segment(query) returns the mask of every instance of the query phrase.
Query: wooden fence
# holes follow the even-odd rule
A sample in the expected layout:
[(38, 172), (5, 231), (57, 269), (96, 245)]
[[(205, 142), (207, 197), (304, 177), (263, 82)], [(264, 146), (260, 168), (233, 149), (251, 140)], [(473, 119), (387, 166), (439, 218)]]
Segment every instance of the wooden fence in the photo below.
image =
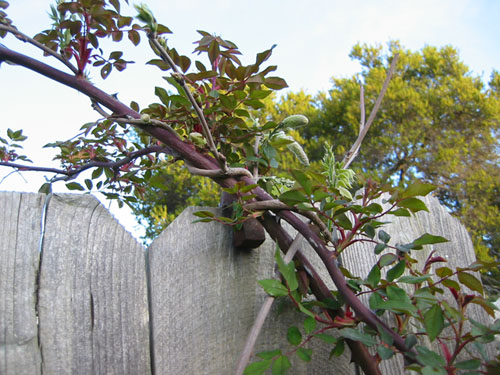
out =
[[(231, 244), (231, 229), (216, 223), (192, 223), (197, 208), (188, 208), (145, 250), (108, 212), (94, 197), (87, 195), (54, 194), (48, 200), (46, 195), (9, 192), (2, 192), (0, 198), (0, 374), (84, 374), (231, 375), (248, 333), (265, 295), (255, 281), (273, 275), (275, 246), (269, 239), (258, 249), (249, 252), (235, 251)], [(451, 242), (434, 246), (454, 266), (465, 266), (475, 259), (471, 242), (465, 228), (432, 198), (425, 198), (431, 213), (420, 213), (410, 219), (399, 219), (386, 228), (395, 242), (409, 242), (425, 232), (447, 237)], [(354, 374), (348, 352), (333, 362), (328, 359), (330, 346), (313, 340), (313, 363), (307, 364), (297, 360), (290, 374)], [(303, 318), (287, 305), (280, 314), (274, 308), (258, 341), (257, 351), (280, 347), (286, 349), (286, 329), (293, 324), (301, 325)], [(376, 260), (371, 247), (359, 244), (343, 258), (344, 265), (354, 273), (364, 278)], [(401, 374), (403, 369), (397, 361), (384, 363), (384, 374)], [(304, 251), (311, 256), (321, 272), (325, 272), (312, 250), (305, 246)], [(430, 248), (418, 253), (423, 259), (429, 254)]]

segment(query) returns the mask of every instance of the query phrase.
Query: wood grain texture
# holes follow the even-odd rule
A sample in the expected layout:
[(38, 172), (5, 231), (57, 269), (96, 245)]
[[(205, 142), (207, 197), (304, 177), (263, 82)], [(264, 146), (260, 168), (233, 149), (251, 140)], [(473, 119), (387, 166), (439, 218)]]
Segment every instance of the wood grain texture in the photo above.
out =
[[(200, 375), (210, 374), (227, 375), (233, 374), (247, 335), (260, 307), (266, 295), (256, 281), (273, 276), (275, 244), (268, 240), (257, 250), (246, 252), (232, 249), (231, 228), (217, 223), (191, 223), (197, 218), (191, 214), (203, 208), (190, 208), (186, 209), (152, 244), (148, 250), (151, 279), (151, 302), (155, 374), (160, 375), (193, 374)], [(302, 327), (303, 318), (287, 305), (279, 317), (275, 307), (266, 322), (255, 351), (282, 348), (284, 353), (291, 348), (286, 342), (286, 330), (293, 324)], [(295, 365), (290, 374), (326, 374), (325, 363), (329, 352), (324, 348), (315, 350), (315, 362), (307, 365), (303, 362), (294, 360)], [(336, 365), (336, 374), (350, 374), (347, 358), (343, 358), (343, 364)], [(210, 209), (220, 216), (222, 210)]]
[(39, 258), (40, 220), (44, 199), (42, 195), (11, 192), (0, 192), (0, 339), (0, 374), (19, 375), (32, 375), (40, 374), (41, 368), (41, 358), (38, 346), (38, 335), (36, 309), (36, 303), (37, 277)]
[[(421, 211), (409, 218), (388, 216), (392, 222), (383, 228), (391, 236), (390, 245), (410, 243), (425, 233), (446, 237), (450, 242), (424, 246), (423, 250), (411, 251), (411, 256), (419, 261), (417, 269), (420, 269), (432, 250), (436, 250), (436, 256), (441, 256), (447, 259), (447, 263), (436, 263), (432, 269), (444, 266), (452, 268), (468, 266), (476, 260), (473, 245), (465, 227), (455, 217), (451, 216), (435, 197), (427, 196), (422, 198), (430, 212)], [(344, 265), (354, 275), (365, 278), (380, 256), (374, 254), (374, 244), (358, 242), (342, 254), (342, 261)], [(384, 374), (393, 375), (398, 375), (402, 373), (403, 363), (400, 357), (382, 362), (381, 367)], [(468, 312), (474, 319), (484, 323), (491, 323), (489, 316), (480, 308), (472, 304), (468, 308)], [(457, 305), (449, 292), (446, 297), (452, 306)], [(489, 345), (490, 355), (495, 353), (494, 345)], [(392, 266), (384, 267), (382, 277)], [(436, 344), (433, 349), (440, 353), (439, 349)], [(413, 286), (407, 285), (408, 290)], [(481, 278), (477, 272), (476, 277)], [(381, 254), (388, 252), (384, 250)]]
[(46, 231), (42, 255), (39, 293), (40, 339), (44, 374), (150, 374), (150, 369), (147, 293), (146, 284), (144, 250), (120, 225), (94, 197), (87, 195), (64, 195), (53, 195), (48, 208)]
[[(191, 214), (201, 208), (187, 208), (151, 245), (147, 253), (148, 269), (146, 273), (144, 250), (93, 197), (86, 195), (53, 195), (48, 208), (42, 250), (39, 254), (41, 214), (46, 195), (11, 193), (0, 193), (0, 374), (87, 374), (232, 375), (250, 327), (266, 295), (256, 282), (273, 276), (275, 244), (268, 239), (258, 250), (238, 251), (232, 247), (232, 229), (217, 223), (191, 223), (197, 218)], [(465, 228), (430, 196), (425, 201), (431, 213), (420, 212), (411, 218), (396, 218), (384, 229), (392, 235), (391, 244), (410, 242), (426, 232), (447, 238), (451, 241), (411, 253), (423, 263), (432, 249), (448, 259), (450, 267), (466, 266), (475, 260), (472, 244)], [(303, 328), (303, 317), (286, 302), (279, 315), (277, 303), (266, 321), (255, 352), (279, 348), (285, 353), (291, 349), (286, 340), (286, 329), (292, 325)], [(340, 359), (328, 360), (330, 346), (314, 339), (309, 345), (313, 350), (313, 362), (306, 364), (292, 355), (294, 366), (289, 375), (355, 374), (347, 351)], [(378, 258), (373, 252), (373, 244), (358, 243), (342, 255), (343, 264), (354, 274), (364, 278)], [(395, 375), (404, 373), (401, 358), (381, 363), (383, 374)], [(321, 262), (309, 245), (302, 248), (325, 280), (329, 279)], [(487, 323), (489, 318), (475, 309), (476, 319)], [(220, 215), (220, 209), (204, 208)], [(150, 286), (149, 312), (147, 282)], [(37, 275), (41, 280), (37, 289)]]

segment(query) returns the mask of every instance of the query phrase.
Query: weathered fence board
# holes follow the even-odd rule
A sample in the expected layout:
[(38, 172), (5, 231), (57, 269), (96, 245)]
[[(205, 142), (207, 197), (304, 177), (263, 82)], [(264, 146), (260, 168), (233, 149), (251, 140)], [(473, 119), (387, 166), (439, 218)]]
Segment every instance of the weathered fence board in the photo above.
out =
[(2, 214), (7, 215), (2, 221), (2, 237), (0, 287), (0, 349), (0, 373), (13, 374), (149, 374), (150, 370), (148, 312), (144, 256), (142, 246), (125, 231), (93, 196), (53, 195), (47, 207), (45, 235), (40, 249), (40, 226), (45, 196), (32, 194), (1, 193)]
[[(275, 244), (268, 239), (258, 250), (248, 252), (235, 250), (232, 246), (231, 229), (218, 223), (191, 223), (196, 217), (191, 214), (200, 209), (191, 207), (185, 210), (154, 242), (148, 250), (151, 279), (151, 304), (155, 371), (156, 375), (195, 374), (214, 374), (229, 375), (234, 373), (237, 359), (244, 346), (247, 334), (266, 295), (255, 281), (273, 276)], [(294, 324), (300, 324), (304, 319), (289, 306), (278, 316), (277, 308), (272, 311), (259, 338), (256, 350), (291, 349), (286, 343), (286, 329)], [(311, 365), (297, 360), (290, 374), (327, 374), (325, 367), (329, 352), (320, 341), (312, 343), (315, 347), (315, 360)], [(348, 361), (345, 357), (337, 363), (337, 374), (350, 374)], [(207, 208), (220, 216), (221, 210)]]
[(36, 291), (39, 257), (40, 223), (41, 214), (44, 201), (42, 195), (11, 193), (1, 193), (0, 198), (0, 342), (0, 374), (40, 374), (41, 357), (38, 345), (38, 336), (36, 306)]
[[(216, 223), (192, 223), (196, 218), (191, 214), (201, 208), (188, 208), (154, 241), (147, 252), (129, 235), (93, 197), (64, 194), (52, 196), (47, 206), (45, 232), (41, 246), (41, 226), (46, 196), (36, 194), (0, 193), (0, 231), (2, 238), (0, 249), (0, 374), (83, 374), (232, 375), (247, 335), (265, 296), (255, 281), (273, 276), (275, 244), (268, 239), (259, 249), (249, 252), (235, 251), (232, 246), (231, 229)], [(452, 242), (433, 246), (455, 266), (470, 264), (475, 259), (471, 242), (464, 228), (441, 207), (434, 198), (425, 198), (431, 213), (420, 213), (410, 219), (395, 218), (385, 230), (392, 235), (392, 243), (408, 243), (425, 232), (448, 237)], [(291, 348), (286, 342), (286, 329), (292, 325), (301, 326), (304, 318), (287, 305), (279, 315), (275, 305), (257, 342), (256, 351), (280, 348), (285, 352)], [(328, 360), (329, 346), (317, 340), (309, 343), (314, 350), (312, 364), (296, 361), (291, 374), (321, 375), (331, 373), (352, 375), (354, 371), (347, 352), (334, 362)], [(359, 277), (365, 277), (376, 260), (372, 246), (359, 244), (342, 255), (343, 264)], [(308, 245), (304, 245), (303, 250), (321, 274), (326, 275), (324, 267)], [(402, 374), (401, 362), (383, 362), (384, 374)], [(414, 254), (425, 260), (430, 251), (430, 247)]]

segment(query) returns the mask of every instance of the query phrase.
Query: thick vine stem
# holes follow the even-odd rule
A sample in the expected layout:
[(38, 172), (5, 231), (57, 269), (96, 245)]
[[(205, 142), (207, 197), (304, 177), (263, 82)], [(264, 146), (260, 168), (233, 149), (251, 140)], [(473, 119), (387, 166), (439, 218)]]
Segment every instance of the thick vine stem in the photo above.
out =
[(77, 74), (79, 73), (78, 69), (74, 66), (64, 57), (41, 43), (21, 32), (17, 28), (10, 26), (0, 24), (0, 30), (6, 31), (10, 33), (23, 42), (31, 44), (44, 51), (47, 55), (51, 55), (60, 61), (66, 66), (74, 73)]
[[(301, 264), (299, 268), (304, 270), (308, 276), (310, 283), (310, 289), (318, 300), (327, 300), (332, 298), (331, 292), (309, 261), (300, 250), (295, 254), (295, 259)], [(382, 375), (375, 357), (371, 355), (366, 346), (360, 342), (346, 339), (346, 341), (351, 351), (353, 357), (363, 370), (365, 374)], [(276, 241), (284, 253), (286, 254), (292, 243), (292, 238), (280, 225), (271, 214), (267, 213), (260, 218), (261, 222), (274, 241)], [(335, 310), (328, 309), (329, 314), (333, 317), (338, 316), (343, 316), (344, 312), (341, 309)]]
[(280, 201), (275, 199), (271, 200), (252, 202), (247, 204), (243, 206), (244, 209), (249, 211), (270, 210), (290, 210), (296, 212), (305, 217), (309, 219), (314, 224), (318, 227), (320, 231), (325, 237), (328, 241), (332, 241), (332, 237), (327, 227), (315, 213), (311, 211), (298, 209), (295, 207), (291, 207)]
[[(361, 302), (349, 288), (340, 270), (334, 260), (334, 254), (328, 250), (321, 239), (304, 223), (290, 211), (282, 210), (279, 214), (306, 238), (325, 264), (337, 288), (356, 315), (366, 323), (375, 328), (379, 325), (394, 338), (395, 345), (403, 354), (408, 352), (403, 339), (393, 331)], [(129, 116), (136, 119), (140, 119), (140, 114), (122, 103), (112, 96), (94, 86), (82, 77), (76, 77), (60, 71), (32, 58), (13, 51), (0, 45), (0, 61), (8, 60), (34, 71), (64, 85), (75, 89), (121, 116)], [(211, 157), (193, 150), (192, 145), (186, 143), (176, 137), (169, 131), (161, 127), (143, 125), (135, 125), (162, 142), (170, 149), (179, 155), (186, 162), (197, 168), (211, 170), (218, 169), (218, 162)], [(286, 231), (276, 223), (276, 227), (264, 221), (265, 227), (273, 238), (288, 238)], [(268, 193), (259, 187), (252, 190), (258, 200), (269, 200), (273, 199)], [(223, 187), (231, 187), (238, 181), (232, 177), (214, 179)], [(297, 258), (303, 265), (310, 264), (302, 253), (298, 251)], [(256, 183), (252, 178), (244, 176), (239, 179), (249, 185)], [(329, 292), (324, 291), (324, 298), (328, 298)], [(411, 362), (415, 362), (411, 357), (405, 356)], [(316, 273), (313, 278), (319, 277)]]

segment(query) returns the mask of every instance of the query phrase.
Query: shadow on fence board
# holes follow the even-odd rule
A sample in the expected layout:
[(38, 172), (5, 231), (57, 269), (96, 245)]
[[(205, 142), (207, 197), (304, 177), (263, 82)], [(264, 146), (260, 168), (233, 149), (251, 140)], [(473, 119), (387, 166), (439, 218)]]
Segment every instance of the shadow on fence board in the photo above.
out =
[[(0, 374), (86, 374), (231, 375), (249, 330), (265, 296), (256, 281), (273, 275), (275, 244), (268, 240), (257, 250), (249, 252), (235, 251), (231, 246), (231, 229), (216, 223), (192, 223), (197, 208), (188, 208), (145, 250), (108, 212), (94, 197), (88, 195), (54, 194), (48, 200), (46, 195), (9, 192), (0, 192), (0, 366)], [(434, 246), (456, 266), (465, 266), (475, 259), (471, 242), (463, 226), (446, 212), (434, 198), (426, 198), (431, 213), (420, 213), (411, 219), (399, 219), (386, 228), (396, 242), (409, 242), (425, 232), (447, 237), (452, 242)], [(301, 326), (303, 318), (287, 305), (279, 316), (275, 308), (267, 320), (256, 350), (282, 348), (287, 350), (286, 331), (291, 324)], [(292, 374), (355, 374), (347, 353), (333, 362), (328, 359), (330, 347), (320, 342), (312, 342), (314, 362), (307, 364), (295, 360)], [(358, 246), (343, 258), (344, 265), (360, 277), (366, 277), (375, 260), (371, 246)], [(384, 374), (399, 374), (401, 367), (389, 362), (383, 368)], [(304, 248), (320, 271), (324, 271), (310, 248)], [(428, 249), (420, 252), (423, 259), (430, 253)]]

